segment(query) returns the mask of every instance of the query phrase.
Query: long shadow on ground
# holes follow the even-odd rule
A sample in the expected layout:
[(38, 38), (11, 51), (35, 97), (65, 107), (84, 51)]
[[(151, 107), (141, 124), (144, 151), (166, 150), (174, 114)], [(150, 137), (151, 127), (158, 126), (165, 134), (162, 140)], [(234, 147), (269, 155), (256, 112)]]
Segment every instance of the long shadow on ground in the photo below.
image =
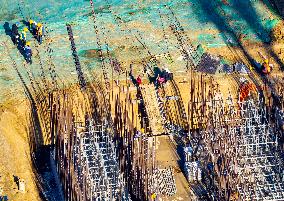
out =
[(18, 69), (16, 64), (10, 54), (9, 56), (13, 63), (14, 70), (15, 70), (21, 82), (27, 97), (30, 103), (31, 109), (30, 121), (29, 134), (29, 141), (32, 164), (33, 173), (35, 174), (35, 184), (37, 185), (40, 196), (42, 200), (51, 201), (56, 200), (63, 201), (60, 195), (61, 187), (58, 186), (56, 182), (56, 175), (53, 174), (52, 168), (53, 168), (51, 163), (50, 156), (52, 148), (52, 145), (44, 145), (44, 138), (43, 133), (40, 122), (37, 105), (32, 94), (31, 93), (26, 83)]
[[(218, 1), (210, 0), (201, 0), (197, 2), (198, 6), (197, 7), (201, 9), (202, 16), (200, 15), (196, 15), (197, 19), (198, 17), (201, 22), (204, 22), (204, 14), (207, 21), (213, 23), (222, 34), (224, 41), (228, 41), (229, 36), (236, 41), (243, 52), (253, 66), (253, 60), (246, 49), (243, 45), (240, 38), (244, 33), (245, 29), (252, 29), (260, 40), (263, 45), (266, 46), (271, 42), (269, 37), (270, 31), (261, 24), (262, 18), (257, 13), (251, 1), (247, 1), (243, 0), (244, 1), (234, 0), (230, 1), (231, 3), (226, 6), (231, 6), (234, 12), (236, 12), (239, 17), (246, 22), (247, 26), (242, 28), (241, 30), (231, 25), (234, 19), (229, 15), (231, 14), (223, 10), (224, 3)], [(279, 65), (282, 68), (284, 65), (278, 55), (273, 51), (271, 46), (269, 46), (265, 53), (272, 57)], [(230, 43), (226, 44), (230, 46)]]

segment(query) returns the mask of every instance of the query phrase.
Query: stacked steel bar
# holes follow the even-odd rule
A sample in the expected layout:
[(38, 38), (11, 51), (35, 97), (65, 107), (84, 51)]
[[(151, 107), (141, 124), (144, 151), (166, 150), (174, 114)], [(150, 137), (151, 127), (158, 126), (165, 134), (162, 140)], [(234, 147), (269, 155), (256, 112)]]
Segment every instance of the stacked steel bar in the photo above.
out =
[(251, 100), (235, 103), (230, 95), (226, 100), (219, 92), (218, 87), (214, 86), (212, 81), (210, 86), (198, 88), (196, 94), (200, 97), (195, 97), (191, 104), (193, 109), (191, 131), (192, 136), (191, 143), (194, 147), (192, 161), (200, 161), (205, 176), (203, 177), (202, 182), (211, 196), (221, 200), (233, 199), (236, 195), (243, 200), (280, 200), (284, 198), (283, 173), (282, 161), (279, 155), (278, 138), (276, 128), (269, 125), (275, 125), (265, 117), (268, 117), (264, 111), (262, 103)]
[(59, 96), (54, 111), (56, 120), (53, 122), (56, 131), (55, 158), (57, 164), (57, 168), (64, 191), (65, 195), (65, 200), (96, 200), (99, 198), (103, 200), (130, 200), (128, 192), (121, 178), (120, 172), (113, 142), (113, 130), (109, 127), (113, 125), (107, 121), (107, 115), (103, 119), (102, 114), (96, 118), (88, 118), (86, 113), (86, 122), (74, 122), (75, 116), (71, 109), (80, 106), (70, 102), (69, 93), (64, 93), (63, 99)]
[(111, 190), (111, 192), (114, 198), (118, 197), (118, 192), (121, 185), (119, 179), (119, 169), (117, 161), (117, 157), (115, 153), (115, 148), (110, 136), (112, 136), (106, 129), (106, 124), (107, 126), (108, 122), (104, 122), (104, 125), (100, 126), (96, 126), (94, 129), (94, 125), (93, 121), (90, 121), (88, 126), (89, 128), (89, 132), (93, 137), (94, 135), (95, 143), (97, 143), (100, 150), (101, 154), (103, 160), (106, 173)]
[[(93, 137), (88, 131), (77, 137), (79, 137), (80, 144), (76, 145), (81, 148), (73, 150), (79, 152), (75, 153), (75, 160), (77, 164), (73, 166), (76, 168), (76, 172), (78, 176), (78, 183), (81, 187), (80, 191), (84, 194), (82, 197), (86, 196), (85, 199), (88, 200), (96, 200), (93, 198), (109, 199), (110, 196), (112, 196), (105, 169), (103, 160), (97, 143), (93, 143), (94, 141)], [(86, 185), (81, 185), (84, 184)]]
[(153, 173), (153, 182), (149, 183), (149, 188), (151, 188), (155, 189), (155, 192), (159, 194), (163, 194), (168, 196), (172, 196), (176, 194), (177, 190), (174, 177), (173, 175), (173, 171), (170, 167), (169, 169), (155, 169)]
[(284, 160), (284, 133), (283, 135), (284, 127), (284, 111), (283, 113), (284, 108), (284, 104), (283, 100), (284, 96), (284, 81), (283, 77), (275, 76), (269, 76), (269, 78), (270, 86), (266, 85), (263, 89), (266, 95), (267, 114), (271, 114), (266, 117), (270, 119), (269, 120), (274, 122), (276, 127), (278, 128), (275, 133), (276, 134), (277, 134), (280, 151), (282, 154), (281, 158), (282, 157)]
[[(146, 134), (139, 131), (134, 126), (136, 121), (136, 127), (139, 120), (136, 118), (138, 118), (134, 113), (134, 106), (129, 95), (123, 103), (121, 96), (117, 96), (116, 102), (115, 117), (116, 117), (114, 123), (117, 132), (115, 138), (118, 155), (119, 155), (120, 167), (121, 170), (124, 175), (123, 179), (124, 179), (132, 198), (136, 200), (148, 200), (149, 196), (148, 192), (151, 192), (152, 187), (148, 185), (151, 181), (153, 177), (152, 176), (153, 170), (155, 167), (155, 139), (151, 137), (146, 136)], [(143, 122), (144, 121), (140, 121), (141, 126), (145, 126)], [(128, 108), (130, 103), (132, 107)], [(143, 119), (142, 115), (140, 118)]]
[(241, 112), (243, 123), (240, 127), (239, 143), (236, 150), (238, 161), (238, 174), (240, 175), (241, 181), (238, 185), (238, 190), (241, 196), (245, 200), (284, 200), (284, 181), (283, 174), (284, 172), (283, 165), (280, 158), (275, 154), (277, 146), (277, 139), (273, 131), (273, 128), (269, 126), (268, 122), (266, 122), (265, 115), (263, 109), (251, 101), (241, 103)]

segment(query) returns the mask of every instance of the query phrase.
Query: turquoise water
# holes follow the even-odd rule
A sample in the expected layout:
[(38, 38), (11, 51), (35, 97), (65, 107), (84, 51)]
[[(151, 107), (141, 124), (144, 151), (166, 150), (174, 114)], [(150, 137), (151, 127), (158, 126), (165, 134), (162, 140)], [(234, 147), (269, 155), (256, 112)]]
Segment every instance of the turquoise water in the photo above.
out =
[[(252, 1), (244, 0), (228, 0), (228, 4), (224, 4), (221, 0), (190, 0), (168, 1), (169, 0), (159, 1), (116, 0), (110, 1), (103, 0), (99, 1), (94, 1), (95, 7), (95, 11), (98, 15), (98, 21), (116, 24), (112, 15), (110, 9), (116, 13), (126, 22), (130, 22), (151, 23), (154, 27), (161, 28), (162, 24), (158, 12), (158, 8), (162, 14), (169, 15), (169, 10), (164, 7), (165, 4), (171, 6), (177, 17), (187, 31), (193, 30), (196, 31), (201, 30), (208, 31), (217, 30), (231, 34), (230, 32), (234, 31), (238, 34), (244, 34), (246, 39), (265, 42), (269, 41), (269, 31), (276, 25), (279, 20), (277, 16), (273, 15), (273, 11), (267, 8), (263, 1), (257, 0)], [(12, 0), (13, 2), (5, 0), (0, 0), (1, 6), (0, 23), (18, 21), (22, 19), (31, 18), (37, 21), (43, 21), (52, 30), (64, 33), (65, 29), (64, 24), (70, 22), (79, 27), (83, 27), (91, 22), (90, 15), (91, 12), (89, 0)], [(220, 34), (200, 34), (200, 36), (190, 36), (196, 43), (200, 43), (212, 47), (224, 46), (226, 43), (226, 38)], [(116, 34), (115, 30), (109, 30), (111, 34)], [(3, 34), (3, 28), (1, 25), (0, 33)], [(93, 25), (89, 25), (91, 30)]]
[[(111, 11), (119, 16), (125, 23), (135, 23), (150, 24), (155, 28), (161, 30), (162, 26), (167, 28), (174, 18), (165, 16), (171, 16), (169, 11), (164, 5), (170, 6), (178, 19), (186, 31), (199, 31), (204, 33), (188, 35), (195, 45), (201, 44), (208, 47), (222, 47), (226, 45), (229, 40), (232, 44), (236, 44), (236, 38), (241, 34), (245, 35), (245, 39), (261, 42), (268, 42), (270, 30), (278, 23), (279, 19), (270, 8), (267, 8), (266, 1), (255, 0), (251, 1), (245, 0), (227, 0), (228, 4), (224, 3), (220, 0), (180, 0), (172, 1), (166, 0), (162, 1), (130, 0), (98, 0), (94, 2), (97, 18), (97, 22), (103, 26), (113, 24), (111, 29), (107, 28), (99, 33), (102, 39), (104, 34), (108, 37), (125, 37), (126, 34), (121, 32), (118, 27)], [(0, 22), (2, 25), (6, 22), (13, 23), (20, 20), (32, 18), (37, 21), (42, 21), (49, 29), (51, 36), (66, 35), (65, 22), (73, 23), (74, 32), (80, 37), (77, 40), (78, 49), (82, 51), (90, 49), (96, 49), (96, 36), (94, 33), (90, 4), (89, 0), (12, 0), (13, 2), (6, 0), (0, 0), (1, 6)], [(167, 48), (163, 41), (156, 45), (150, 41), (144, 40), (146, 44), (150, 46), (153, 52), (159, 54), (159, 51), (163, 51)], [(63, 45), (63, 41), (59, 41), (61, 44), (56, 54), (64, 56), (67, 52), (60, 49)], [(145, 39), (151, 34), (140, 30)], [(162, 24), (158, 11), (160, 11), (164, 17)], [(0, 34), (4, 34), (3, 26), (0, 26)], [(110, 47), (114, 49), (118, 47)], [(69, 44), (65, 44), (64, 47)]]
[[(255, 0), (251, 1), (245, 0), (228, 0), (228, 4), (224, 4), (221, 0), (191, 0), (167, 1), (169, 0), (159, 1), (116, 0), (110, 1), (103, 0), (99, 1), (94, 1), (96, 13), (105, 20), (111, 22), (112, 15), (109, 10), (109, 6), (127, 22), (134, 21), (147, 22), (151, 21), (154, 26), (161, 27), (159, 16), (156, 11), (160, 9), (162, 13), (170, 13), (164, 6), (165, 4), (171, 6), (184, 27), (188, 30), (199, 30), (220, 29), (226, 32), (226, 23), (230, 25), (233, 29), (248, 35), (249, 38), (266, 37), (267, 33), (270, 29), (274, 27), (278, 20), (276, 16), (272, 15), (272, 11), (265, 6), (260, 0)], [(38, 21), (43, 21), (52, 26), (55, 24), (68, 22), (85, 23), (90, 15), (90, 4), (88, 0), (14, 0), (10, 1), (6, 0), (0, 0), (1, 6), (0, 22), (3, 24), (5, 21), (12, 22), (25, 18), (32, 18)], [(3, 27), (0, 28), (3, 32)]]
[[(106, 0), (94, 1), (96, 15), (96, 23), (99, 28), (98, 36), (94, 31), (94, 25), (91, 13), (90, 2), (87, 0), (0, 0), (0, 43), (9, 40), (2, 25), (6, 22), (10, 24), (26, 19), (32, 18), (38, 22), (40, 21), (44, 23), (48, 29), (50, 36), (53, 40), (50, 45), (53, 50), (52, 57), (58, 74), (72, 82), (76, 82), (76, 74), (65, 24), (72, 23), (77, 49), (79, 53), (83, 69), (86, 72), (101, 66), (96, 58), (85, 57), (87, 51), (98, 49), (97, 40), (99, 38), (102, 46), (105, 50), (107, 42), (110, 51), (115, 51), (115, 56), (122, 61), (129, 56), (131, 58), (148, 56), (146, 50), (132, 51), (134, 46), (142, 46), (136, 41), (126, 39), (133, 37), (133, 34), (141, 34), (142, 40), (151, 51), (152, 54), (162, 55), (169, 50), (177, 53), (179, 52), (175, 36), (171, 34), (168, 42), (162, 38), (162, 28), (164, 27), (168, 30), (169, 25), (175, 20), (170, 11), (164, 5), (170, 6), (192, 42), (196, 46), (200, 44), (208, 48), (212, 48), (225, 47), (228, 43), (231, 45), (237, 45), (237, 39), (240, 34), (244, 35), (244, 39), (259, 42), (268, 42), (271, 29), (279, 22), (279, 18), (268, 4), (268, 0), (180, 0), (158, 0), (154, 1), (144, 0)], [(11, 71), (0, 69), (0, 86), (6, 86), (16, 84), (15, 76), (11, 76)], [(0, 66), (11, 68), (11, 61), (6, 56), (2, 56), (5, 49), (0, 46)], [(121, 31), (121, 27), (118, 26), (113, 14), (118, 15), (127, 27), (128, 31)], [(177, 55), (173, 63), (163, 58), (161, 60), (173, 66), (183, 66), (185, 65), (176, 58), (180, 57)], [(31, 67), (36, 76), (41, 75), (36, 62)], [(43, 50), (39, 50), (44, 64), (47, 62), (47, 56)], [(20, 57), (15, 54), (14, 57), (20, 66), (23, 61)], [(28, 35), (28, 39), (32, 40), (31, 35)], [(161, 19), (159, 13), (160, 11), (163, 21)], [(13, 53), (17, 52), (14, 48)]]

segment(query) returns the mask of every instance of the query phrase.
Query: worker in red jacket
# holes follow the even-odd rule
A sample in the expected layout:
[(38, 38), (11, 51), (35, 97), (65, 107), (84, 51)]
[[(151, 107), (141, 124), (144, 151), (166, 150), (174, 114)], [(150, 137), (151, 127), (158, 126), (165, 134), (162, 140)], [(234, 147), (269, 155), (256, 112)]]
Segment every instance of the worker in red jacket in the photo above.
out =
[(142, 84), (142, 80), (139, 74), (136, 80), (137, 82), (137, 84), (138, 86)]

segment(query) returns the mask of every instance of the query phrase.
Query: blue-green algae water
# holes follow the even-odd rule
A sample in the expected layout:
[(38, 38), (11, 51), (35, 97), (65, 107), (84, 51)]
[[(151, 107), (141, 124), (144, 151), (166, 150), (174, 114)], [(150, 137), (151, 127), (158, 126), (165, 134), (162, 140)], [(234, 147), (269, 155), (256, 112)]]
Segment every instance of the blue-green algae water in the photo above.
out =
[[(56, 67), (56, 71), (66, 82), (73, 83), (78, 79), (76, 74), (65, 24), (72, 23), (76, 45), (84, 71), (87, 72), (100, 67), (95, 51), (99, 48), (108, 49), (122, 62), (126, 59), (132, 59), (148, 56), (144, 50), (133, 50), (135, 46), (141, 46), (138, 41), (133, 40), (135, 34), (139, 33), (142, 40), (150, 50), (152, 54), (161, 55), (168, 51), (176, 53), (170, 65), (183, 65), (178, 59), (178, 46), (174, 34), (170, 35), (168, 43), (163, 37), (163, 28), (167, 29), (175, 19), (166, 5), (171, 8), (175, 16), (183, 27), (188, 37), (195, 46), (200, 45), (209, 48), (216, 48), (228, 45), (237, 45), (237, 37), (242, 34), (246, 40), (250, 40), (254, 42), (270, 42), (269, 32), (276, 26), (280, 18), (270, 5), (268, 0), (158, 0), (154, 1), (148, 0), (94, 0), (96, 19), (96, 25), (100, 28), (97, 35), (94, 30), (94, 23), (91, 14), (90, 1), (86, 0), (0, 0), (0, 43), (7, 40), (13, 57), (19, 66), (23, 66), (23, 59), (16, 53), (17, 49), (12, 47), (10, 39), (5, 33), (3, 25), (8, 22), (10, 26), (14, 23), (30, 19), (44, 23), (52, 40), (49, 47), (53, 49), (52, 58)], [(7, 55), (6, 47), (0, 46), (0, 86), (8, 87), (16, 85), (18, 81), (16, 74), (12, 72), (11, 62)], [(36, 78), (41, 75), (38, 65), (39, 61), (35, 61), (30, 67)], [(48, 57), (44, 48), (40, 46), (40, 56), (47, 69)], [(114, 16), (118, 16), (124, 23), (119, 25)], [(32, 36), (28, 34), (28, 39), (34, 43)], [(97, 46), (98, 37), (102, 47)], [(19, 72), (25, 73), (24, 67)], [(21, 22), (21, 28), (25, 27)]]
[[(176, 16), (187, 31), (197, 31), (202, 30), (204, 31), (218, 29), (216, 30), (227, 32), (235, 31), (239, 33), (245, 34), (247, 39), (258, 41), (264, 41), (269, 40), (269, 31), (276, 25), (279, 20), (277, 16), (269, 6), (268, 0), (229, 0), (225, 1), (219, 0), (177, 0), (173, 1), (165, 0), (161, 1), (135, 0), (102, 0), (98, 1), (94, 1), (95, 11), (98, 15), (98, 21), (102, 20), (105, 23), (116, 23), (110, 10), (115, 11), (125, 22), (133, 22), (138, 21), (142, 23), (151, 23), (154, 27), (161, 28), (161, 22), (158, 12), (158, 8), (164, 15), (170, 12), (164, 5), (171, 6)], [(0, 21), (2, 25), (7, 21), (12, 23), (20, 20), (23, 18), (30, 18), (47, 23), (50, 28), (64, 32), (65, 28), (63, 25), (67, 22), (73, 22), (80, 27), (85, 24), (89, 25), (91, 12), (89, 0), (0, 0), (1, 6)], [(197, 38), (198, 42), (215, 46), (222, 45), (223, 36), (219, 34), (211, 35), (201, 33)], [(0, 33), (4, 34), (3, 26), (0, 26)]]

